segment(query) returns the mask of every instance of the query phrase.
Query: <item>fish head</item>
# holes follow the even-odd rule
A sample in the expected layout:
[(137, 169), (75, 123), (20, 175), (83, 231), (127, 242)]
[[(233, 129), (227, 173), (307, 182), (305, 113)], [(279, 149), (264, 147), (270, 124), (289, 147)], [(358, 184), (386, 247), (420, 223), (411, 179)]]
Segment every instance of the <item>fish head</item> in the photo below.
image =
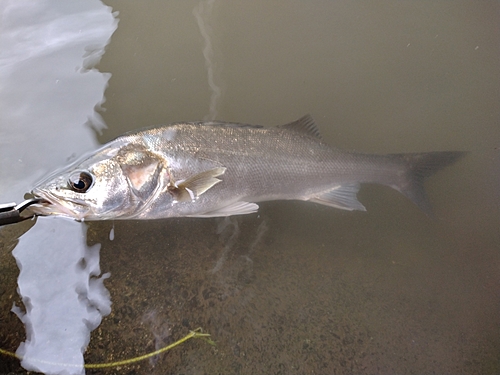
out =
[(109, 219), (132, 218), (159, 188), (162, 165), (161, 161), (143, 147), (132, 144), (127, 144), (122, 146), (113, 145), (107, 146), (85, 158), (51, 175), (37, 185), (32, 191), (33, 195), (43, 198), (47, 203), (38, 204), (31, 207), (32, 211), (39, 215), (52, 215), (69, 217), (78, 220), (104, 220)]

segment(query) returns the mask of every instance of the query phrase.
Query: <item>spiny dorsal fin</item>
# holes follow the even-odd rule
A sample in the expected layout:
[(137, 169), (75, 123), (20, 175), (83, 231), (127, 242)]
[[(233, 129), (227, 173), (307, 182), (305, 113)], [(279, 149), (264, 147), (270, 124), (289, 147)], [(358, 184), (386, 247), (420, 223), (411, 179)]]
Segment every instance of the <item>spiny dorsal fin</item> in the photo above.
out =
[(312, 117), (308, 114), (290, 123), (277, 126), (280, 128), (288, 129), (312, 136), (321, 140), (321, 136)]

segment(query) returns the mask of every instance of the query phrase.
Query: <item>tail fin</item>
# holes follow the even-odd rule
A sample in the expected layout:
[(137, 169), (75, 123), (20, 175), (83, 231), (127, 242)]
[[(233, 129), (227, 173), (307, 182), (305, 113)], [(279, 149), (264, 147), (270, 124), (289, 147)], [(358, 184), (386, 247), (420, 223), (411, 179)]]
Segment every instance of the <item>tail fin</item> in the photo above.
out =
[(433, 216), (432, 208), (428, 201), (424, 188), (424, 180), (438, 171), (454, 163), (461, 158), (465, 156), (466, 152), (448, 152), (443, 152), (416, 153), (398, 154), (393, 154), (392, 156), (401, 160), (406, 166), (407, 172), (397, 185), (393, 187), (407, 197), (429, 216)]

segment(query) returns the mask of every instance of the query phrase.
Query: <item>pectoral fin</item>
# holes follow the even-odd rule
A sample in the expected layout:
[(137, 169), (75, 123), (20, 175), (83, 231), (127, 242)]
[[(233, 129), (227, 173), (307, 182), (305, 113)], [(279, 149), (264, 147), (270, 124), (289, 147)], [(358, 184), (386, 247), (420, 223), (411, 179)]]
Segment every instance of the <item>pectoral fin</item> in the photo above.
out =
[(167, 189), (174, 198), (176, 202), (191, 202), (196, 200), (201, 195), (221, 181), (221, 180), (217, 177), (225, 173), (226, 168), (222, 167), (218, 167), (195, 175), (185, 180), (179, 181), (168, 186)]
[(324, 193), (320, 195), (310, 198), (309, 201), (341, 209), (350, 211), (355, 210), (366, 211), (366, 209), (357, 199), (356, 195), (359, 190), (360, 186), (359, 184), (350, 184), (346, 185), (339, 185)]

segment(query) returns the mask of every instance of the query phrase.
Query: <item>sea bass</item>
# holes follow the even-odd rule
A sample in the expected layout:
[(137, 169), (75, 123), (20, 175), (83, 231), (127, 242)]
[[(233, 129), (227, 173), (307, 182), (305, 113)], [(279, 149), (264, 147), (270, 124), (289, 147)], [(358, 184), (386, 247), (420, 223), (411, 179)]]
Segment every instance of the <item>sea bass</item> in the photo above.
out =
[(429, 215), (431, 210), (423, 188), (424, 179), (440, 169), (454, 163), (464, 152), (437, 152), (376, 155), (341, 151), (331, 147), (322, 141), (313, 119), (308, 115), (291, 123), (271, 128), (244, 124), (219, 122), (201, 122), (177, 123), (126, 133), (46, 179), (33, 189), (33, 194), (46, 202), (31, 207), (38, 215), (59, 215), (81, 220), (132, 219), (156, 219), (174, 217), (217, 217), (255, 213), (258, 208), (257, 202), (275, 200), (304, 200), (345, 210), (366, 210), (356, 196), (362, 182), (386, 185), (402, 193)]

